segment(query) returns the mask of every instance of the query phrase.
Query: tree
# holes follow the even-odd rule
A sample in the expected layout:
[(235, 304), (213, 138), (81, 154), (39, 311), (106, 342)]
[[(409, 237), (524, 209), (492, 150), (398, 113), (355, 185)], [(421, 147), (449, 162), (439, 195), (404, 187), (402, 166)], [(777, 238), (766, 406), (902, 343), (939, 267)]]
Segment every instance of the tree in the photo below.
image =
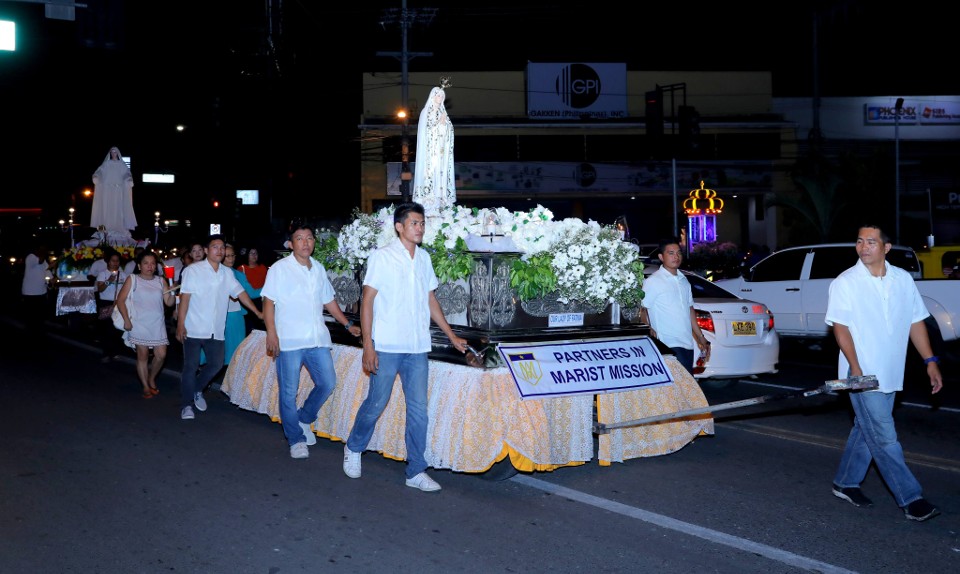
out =
[(883, 188), (878, 182), (878, 169), (871, 169), (870, 165), (876, 166), (879, 158), (863, 158), (852, 152), (845, 152), (833, 160), (820, 152), (820, 146), (812, 146), (808, 155), (798, 160), (790, 174), (796, 189), (786, 194), (778, 194), (767, 200), (766, 205), (783, 207), (800, 216), (803, 222), (794, 229), (796, 235), (804, 238), (803, 243), (821, 243), (836, 240), (849, 240), (851, 233), (849, 222), (853, 216), (872, 221), (877, 207), (885, 202), (872, 200), (875, 190)]

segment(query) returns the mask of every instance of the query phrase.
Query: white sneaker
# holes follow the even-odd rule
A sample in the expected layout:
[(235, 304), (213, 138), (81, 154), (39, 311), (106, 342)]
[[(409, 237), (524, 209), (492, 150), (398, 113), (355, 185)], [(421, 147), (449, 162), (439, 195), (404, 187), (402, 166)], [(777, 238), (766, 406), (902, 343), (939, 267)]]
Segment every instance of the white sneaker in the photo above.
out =
[(417, 488), (422, 491), (427, 492), (433, 492), (441, 490), (441, 486), (426, 474), (426, 472), (422, 472), (411, 478), (406, 480), (405, 484), (409, 487)]
[(345, 443), (344, 449), (343, 470), (346, 475), (351, 478), (359, 478), (361, 475), (361, 453), (351, 452)]
[(303, 431), (304, 435), (306, 439), (306, 445), (310, 446), (315, 445), (317, 441), (315, 433), (311, 430), (311, 426), (312, 425), (300, 422), (299, 424)]
[(184, 406), (181, 411), (181, 419), (186, 420), (192, 420), (195, 418), (195, 414), (191, 406)]
[(194, 395), (194, 403), (196, 407), (199, 411), (203, 412), (207, 410), (207, 404), (205, 400), (202, 395), (203, 394), (199, 392)]
[(309, 457), (309, 451), (305, 442), (298, 442), (290, 447), (290, 454), (291, 458), (296, 459), (305, 459)]

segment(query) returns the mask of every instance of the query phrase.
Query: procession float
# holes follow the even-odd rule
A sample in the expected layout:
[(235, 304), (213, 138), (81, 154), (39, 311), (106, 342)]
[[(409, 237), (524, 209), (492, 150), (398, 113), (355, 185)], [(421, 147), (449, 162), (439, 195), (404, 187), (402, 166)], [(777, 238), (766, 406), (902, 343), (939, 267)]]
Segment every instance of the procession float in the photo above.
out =
[[(713, 434), (713, 421), (709, 414), (606, 432), (598, 431), (606, 423), (707, 406), (697, 382), (639, 320), (644, 268), (637, 247), (625, 240), (621, 227), (573, 218), (555, 221), (551, 211), (540, 205), (526, 212), (457, 206), (453, 162), (453, 127), (443, 106), (445, 88), (451, 84), (444, 77), (431, 91), (419, 120), (412, 200), (424, 206), (426, 225), (421, 247), (428, 251), (440, 285), (434, 293), (452, 329), (471, 344), (469, 353), (458, 353), (439, 329), (433, 327), (430, 358), (427, 462), (431, 467), (501, 479), (519, 472), (547, 471), (597, 460), (601, 465), (674, 452), (701, 435)], [(352, 220), (336, 233), (318, 229), (314, 257), (326, 268), (336, 293), (336, 301), (348, 317), (358, 323), (365, 261), (372, 251), (396, 239), (392, 205), (373, 213), (355, 212)], [(328, 317), (338, 384), (312, 427), (316, 435), (345, 442), (369, 381), (362, 367), (360, 342)], [(275, 367), (265, 351), (265, 332), (255, 330), (237, 349), (220, 388), (237, 406), (279, 419)], [(399, 379), (367, 449), (404, 461), (404, 406)], [(303, 370), (298, 401), (303, 402), (313, 383)]]
[[(422, 246), (429, 252), (440, 284), (434, 293), (455, 333), (469, 341), (472, 350), (464, 355), (456, 351), (439, 328), (432, 327), (433, 350), (430, 354), (428, 463), (435, 468), (478, 474), (487, 479), (504, 479), (518, 472), (547, 471), (597, 460), (601, 465), (676, 451), (699, 436), (713, 434), (713, 421), (709, 414), (598, 434), (604, 424), (708, 405), (696, 381), (639, 320), (643, 265), (636, 247), (622, 239), (618, 228), (573, 218), (554, 221), (552, 213), (541, 205), (525, 213), (503, 209), (471, 209), (450, 205), (429, 214)], [(348, 317), (358, 323), (365, 261), (372, 251), (394, 239), (393, 205), (372, 214), (359, 213), (337, 233), (319, 229), (314, 257), (327, 269), (338, 303)], [(339, 384), (313, 424), (316, 435), (343, 442), (366, 392), (367, 376), (362, 370), (360, 342), (328, 317)], [(279, 419), (275, 367), (265, 351), (265, 332), (255, 330), (236, 351), (221, 388), (237, 406)], [(405, 460), (404, 408), (399, 380), (368, 448), (396, 460)], [(309, 394), (312, 383), (305, 369), (301, 374), (300, 402)]]

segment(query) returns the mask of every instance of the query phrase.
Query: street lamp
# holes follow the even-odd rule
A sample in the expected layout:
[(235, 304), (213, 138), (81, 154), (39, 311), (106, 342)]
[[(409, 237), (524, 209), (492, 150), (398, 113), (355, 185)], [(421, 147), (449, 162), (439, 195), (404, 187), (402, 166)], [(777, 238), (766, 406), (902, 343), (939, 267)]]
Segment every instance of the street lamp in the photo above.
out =
[(900, 209), (899, 205), (900, 201), (899, 153), (899, 122), (904, 100), (902, 97), (896, 99), (895, 106), (895, 239), (895, 243), (900, 244)]
[(155, 238), (154, 245), (159, 246), (158, 238), (161, 232), (167, 232), (169, 228), (169, 222), (165, 220), (163, 226), (161, 226), (160, 219), (160, 212), (156, 210), (155, 214), (155, 221), (154, 225), (155, 231)]
[(74, 216), (75, 208), (71, 206), (68, 210), (69, 214), (69, 219), (70, 241), (70, 247), (72, 248), (74, 245), (74, 229), (73, 231), (74, 223)]

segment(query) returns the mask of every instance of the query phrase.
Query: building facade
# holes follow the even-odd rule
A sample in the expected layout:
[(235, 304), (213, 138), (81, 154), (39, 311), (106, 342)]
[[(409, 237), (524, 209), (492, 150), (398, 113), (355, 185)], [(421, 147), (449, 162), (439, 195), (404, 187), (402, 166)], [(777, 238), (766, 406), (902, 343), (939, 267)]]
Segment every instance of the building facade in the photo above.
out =
[[(458, 204), (479, 207), (501, 206), (522, 211), (543, 203), (559, 218), (578, 217), (611, 224), (620, 217), (628, 222), (632, 240), (650, 244), (665, 236), (682, 233), (688, 222), (681, 208), (684, 199), (702, 183), (724, 200), (724, 210), (717, 218), (717, 239), (743, 246), (754, 244), (774, 249), (789, 245), (791, 218), (770, 198), (796, 192), (791, 172), (807, 149), (814, 116), (811, 100), (774, 100), (770, 72), (633, 72), (618, 64), (531, 64), (522, 72), (455, 72), (443, 74), (453, 80), (446, 92), (446, 107), (455, 129), (455, 156)], [(359, 127), (361, 146), (361, 208), (367, 212), (402, 199), (405, 156), (414, 171), (417, 118), (422, 104), (442, 74), (416, 72), (407, 77), (407, 124), (396, 116), (402, 106), (403, 80), (400, 74), (376, 73), (363, 76), (364, 110)], [(844, 113), (838, 102), (821, 101), (822, 125), (844, 126), (832, 113)], [(901, 148), (910, 148), (922, 130), (905, 122), (900, 131)], [(866, 142), (883, 146), (890, 130), (881, 124), (878, 129), (864, 131)], [(955, 127), (944, 124), (940, 142), (956, 144)], [(831, 144), (844, 147), (842, 135), (825, 129)], [(905, 203), (904, 217), (915, 217), (912, 200)]]

